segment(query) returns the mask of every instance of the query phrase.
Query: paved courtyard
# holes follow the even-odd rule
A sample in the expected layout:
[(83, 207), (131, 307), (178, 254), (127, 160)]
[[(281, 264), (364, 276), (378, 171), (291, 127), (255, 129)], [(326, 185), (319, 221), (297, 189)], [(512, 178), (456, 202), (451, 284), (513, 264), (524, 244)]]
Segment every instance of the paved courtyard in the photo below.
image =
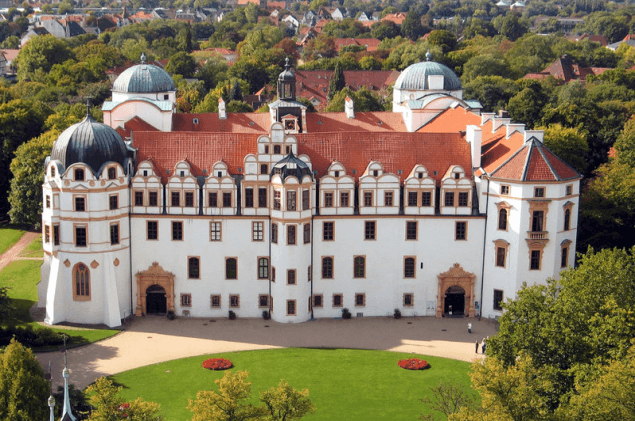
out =
[[(178, 318), (172, 321), (160, 316), (149, 316), (133, 319), (120, 334), (96, 343), (68, 351), (68, 365), (71, 372), (71, 382), (82, 389), (101, 376), (110, 375), (142, 366), (180, 358), (202, 354), (285, 347), (319, 347), (372, 349), (414, 353), (470, 361), (483, 356), (475, 353), (475, 342), (495, 333), (495, 325), (492, 321), (462, 318), (437, 319), (430, 317), (420, 317), (396, 319), (387, 317), (373, 318), (354, 318), (350, 320), (322, 319), (299, 324), (284, 324), (258, 319), (210, 319)], [(52, 361), (54, 385), (62, 385), (63, 354), (59, 352), (38, 353), (39, 362), (45, 367)], [(467, 332), (467, 322), (473, 323), (472, 335)]]

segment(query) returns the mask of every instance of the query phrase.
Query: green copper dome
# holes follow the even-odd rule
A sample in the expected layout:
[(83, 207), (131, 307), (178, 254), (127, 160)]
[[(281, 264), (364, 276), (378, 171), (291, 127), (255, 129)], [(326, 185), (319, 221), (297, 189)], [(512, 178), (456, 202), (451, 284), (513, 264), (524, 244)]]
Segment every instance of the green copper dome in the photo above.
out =
[(115, 81), (113, 87), (113, 91), (125, 93), (153, 93), (175, 91), (176, 87), (172, 79), (166, 71), (154, 65), (143, 63), (131, 67), (125, 70)]
[(433, 75), (440, 75), (444, 76), (444, 84), (443, 89), (449, 91), (460, 90), (462, 89), (460, 80), (454, 72), (450, 68), (440, 63), (431, 61), (427, 61), (414, 64), (406, 68), (401, 74), (395, 82), (394, 89), (409, 90), (428, 90), (428, 76)]

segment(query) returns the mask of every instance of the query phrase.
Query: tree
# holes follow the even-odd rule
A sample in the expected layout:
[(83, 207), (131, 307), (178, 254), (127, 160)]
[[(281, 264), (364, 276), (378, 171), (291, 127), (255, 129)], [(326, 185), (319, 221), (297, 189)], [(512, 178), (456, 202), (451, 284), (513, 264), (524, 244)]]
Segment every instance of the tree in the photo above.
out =
[(59, 39), (52, 35), (45, 35), (32, 38), (20, 51), (15, 61), (18, 69), (17, 75), (19, 80), (33, 80), (37, 70), (46, 73), (50, 71), (53, 65), (62, 63), (75, 56), (64, 40)]
[(302, 391), (298, 391), (292, 388), (285, 380), (281, 380), (277, 388), (273, 388), (260, 392), (260, 400), (264, 403), (268, 416), (265, 418), (272, 421), (290, 421), (299, 419), (310, 413), (315, 412), (315, 406), (308, 397), (309, 393), (308, 388)]
[(395, 38), (396, 36), (400, 35), (400, 30), (398, 26), (394, 22), (390, 21), (379, 21), (381, 22), (374, 23), (371, 27), (371, 37), (376, 38), (380, 40), (389, 39)]
[(561, 159), (582, 174), (585, 173), (587, 164), (586, 157), (589, 151), (589, 147), (586, 138), (586, 134), (583, 130), (563, 127), (561, 124), (553, 124), (546, 127), (542, 127), (538, 129), (545, 130), (544, 137), (544, 144)]
[[(444, 381), (443, 380), (436, 386), (431, 388), (432, 394), (432, 398), (428, 397), (419, 400), (423, 403), (426, 404), (428, 408), (441, 413), (447, 417), (458, 412), (463, 408), (475, 408), (476, 396), (467, 390), (466, 387), (457, 383)], [(421, 414), (419, 420), (431, 420), (435, 419), (433, 414)]]
[(464, 64), (463, 69), (462, 80), (467, 83), (479, 77), (488, 76), (500, 76), (506, 78), (511, 77), (511, 72), (507, 63), (504, 58), (499, 55), (491, 55), (479, 55), (471, 58)]
[(169, 61), (165, 68), (168, 73), (181, 75), (185, 78), (189, 78), (193, 77), (197, 67), (195, 59), (188, 53), (183, 51), (180, 51), (170, 57)]
[(529, 27), (528, 23), (524, 20), (518, 17), (515, 13), (509, 12), (505, 17), (502, 22), (502, 24), (499, 33), (512, 41), (515, 41), (529, 31)]
[(471, 81), (463, 85), (464, 93), (464, 97), (478, 100), (482, 104), (485, 111), (497, 111), (505, 108), (510, 98), (514, 96), (518, 91), (518, 86), (512, 80), (504, 78), (500, 76), (479, 76)]
[(238, 80), (235, 80), (233, 84), (229, 94), (229, 98), (230, 100), (241, 101), (243, 100), (243, 96), (242, 93)]
[(9, 214), (13, 223), (39, 226), (41, 221), (42, 199), (42, 186), (44, 175), (44, 162), (46, 157), (50, 155), (54, 143), (59, 133), (57, 130), (52, 130), (23, 144), (16, 150), (15, 155), (10, 167), (13, 174), (9, 196), (10, 209)]
[(614, 145), (617, 154), (616, 155), (618, 161), (635, 169), (635, 118), (631, 118), (625, 125), (620, 135), (617, 139)]
[(0, 420), (25, 421), (42, 420), (48, 417), (47, 400), (49, 396), (49, 385), (44, 376), (44, 372), (32, 351), (19, 343), (14, 338), (4, 350), (0, 350)]
[(0, 319), (7, 320), (8, 317), (14, 309), (8, 294), (9, 287), (0, 287)]
[(402, 23), (401, 30), (401, 34), (405, 37), (413, 41), (415, 41), (425, 34), (425, 30), (421, 24), (421, 16), (411, 9), (406, 15), (406, 17)]
[(346, 85), (344, 75), (340, 61), (337, 61), (333, 74), (329, 81), (329, 85), (327, 97), (328, 101), (331, 101), (335, 95), (343, 89)]
[(159, 421), (163, 419), (158, 415), (160, 411), (160, 405), (156, 403), (143, 401), (140, 397), (131, 402), (127, 402), (118, 395), (123, 387), (116, 387), (113, 382), (104, 377), (100, 377), (85, 390), (90, 396), (88, 400), (90, 404), (94, 409), (88, 419), (90, 421), (112, 421), (120, 419), (128, 419), (138, 421)]
[(444, 55), (451, 51), (455, 49), (457, 45), (457, 39), (455, 35), (451, 32), (447, 30), (434, 30), (429, 33), (428, 41), (431, 45), (435, 45), (441, 47)]
[(244, 402), (251, 397), (251, 383), (246, 381), (248, 374), (246, 371), (238, 371), (234, 373), (230, 371), (226, 371), (223, 377), (214, 381), (218, 387), (218, 391), (199, 391), (195, 400), (189, 400), (188, 409), (193, 412), (192, 421), (207, 421), (211, 419), (222, 421), (240, 421), (252, 419), (258, 419), (264, 415), (263, 409)]
[(354, 103), (354, 109), (356, 112), (371, 111), (384, 111), (384, 106), (381, 99), (375, 94), (365, 87), (363, 87), (357, 91), (352, 91), (350, 88), (346, 87), (336, 94), (325, 109), (328, 112), (343, 112), (344, 110), (346, 96), (352, 99)]

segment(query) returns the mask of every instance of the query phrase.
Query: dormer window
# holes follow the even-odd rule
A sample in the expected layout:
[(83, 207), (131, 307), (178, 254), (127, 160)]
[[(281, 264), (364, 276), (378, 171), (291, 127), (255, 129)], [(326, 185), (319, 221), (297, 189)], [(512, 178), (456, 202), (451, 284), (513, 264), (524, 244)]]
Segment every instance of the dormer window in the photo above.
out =
[(199, 119), (198, 118), (194, 118), (193, 120), (193, 124), (196, 125), (200, 124), (199, 123)]
[[(168, 94), (164, 94), (164, 100), (169, 100), (169, 96)], [(197, 124), (198, 124), (198, 122), (194, 123)]]
[(339, 177), (340, 173), (339, 171), (334, 171), (334, 177)]
[(281, 152), (281, 146), (279, 145), (274, 145), (274, 154), (280, 154)]
[(84, 170), (82, 169), (75, 169), (74, 172), (74, 180), (77, 181), (84, 181), (85, 179)]
[(55, 177), (56, 174), (55, 167), (52, 166), (50, 169), (50, 175), (51, 177)]
[(455, 173), (454, 176), (454, 177), (456, 180), (460, 179), (460, 175), (459, 173)]
[(376, 177), (378, 176), (379, 172), (378, 170), (373, 170), (373, 176)]
[(108, 179), (111, 180), (115, 179), (116, 177), (116, 169), (112, 167), (108, 168)]
[(218, 171), (217, 173), (217, 177), (220, 178), (222, 178), (223, 174), (222, 176), (222, 171)]
[(269, 153), (269, 147), (270, 146), (266, 145), (264, 147), (264, 153), (267, 154)]
[(143, 172), (143, 177), (147, 177), (148, 176), (148, 172), (149, 171), (145, 170)]
[(423, 177), (423, 173), (419, 172), (418, 174), (417, 172), (417, 177), (418, 179), (422, 179)]

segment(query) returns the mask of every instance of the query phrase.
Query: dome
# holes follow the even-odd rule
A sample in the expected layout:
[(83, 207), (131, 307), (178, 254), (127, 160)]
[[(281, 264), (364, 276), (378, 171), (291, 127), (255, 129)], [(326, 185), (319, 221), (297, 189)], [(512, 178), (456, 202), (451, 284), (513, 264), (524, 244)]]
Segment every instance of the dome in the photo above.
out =
[(146, 64), (143, 59), (141, 64), (133, 66), (125, 70), (115, 81), (113, 87), (113, 91), (127, 93), (144, 93), (167, 92), (176, 90), (175, 84), (169, 74), (164, 70), (152, 64)]
[(87, 164), (94, 172), (99, 171), (103, 164), (112, 161), (117, 162), (125, 168), (125, 160), (130, 156), (125, 143), (116, 130), (104, 124), (96, 122), (92, 117), (87, 116), (84, 120), (69, 127), (61, 134), (55, 142), (51, 154), (51, 160), (57, 160), (66, 168), (75, 163), (81, 162)]
[(296, 156), (291, 151), (291, 153), (276, 163), (273, 168), (271, 176), (278, 174), (280, 175), (283, 181), (290, 176), (295, 176), (301, 183), (303, 178), (306, 175), (312, 176), (311, 170), (307, 164)]
[(289, 59), (287, 58), (286, 57), (285, 64), (285, 70), (279, 74), (278, 81), (282, 82), (289, 81), (295, 81), (295, 76), (293, 72), (290, 69)]
[(449, 91), (460, 90), (462, 89), (460, 80), (454, 72), (449, 68), (441, 63), (430, 61), (430, 56), (427, 55), (428, 61), (417, 63), (408, 67), (403, 71), (395, 82), (394, 89), (411, 90), (428, 90), (428, 76), (433, 75), (440, 75), (444, 76), (444, 84), (443, 89)]

